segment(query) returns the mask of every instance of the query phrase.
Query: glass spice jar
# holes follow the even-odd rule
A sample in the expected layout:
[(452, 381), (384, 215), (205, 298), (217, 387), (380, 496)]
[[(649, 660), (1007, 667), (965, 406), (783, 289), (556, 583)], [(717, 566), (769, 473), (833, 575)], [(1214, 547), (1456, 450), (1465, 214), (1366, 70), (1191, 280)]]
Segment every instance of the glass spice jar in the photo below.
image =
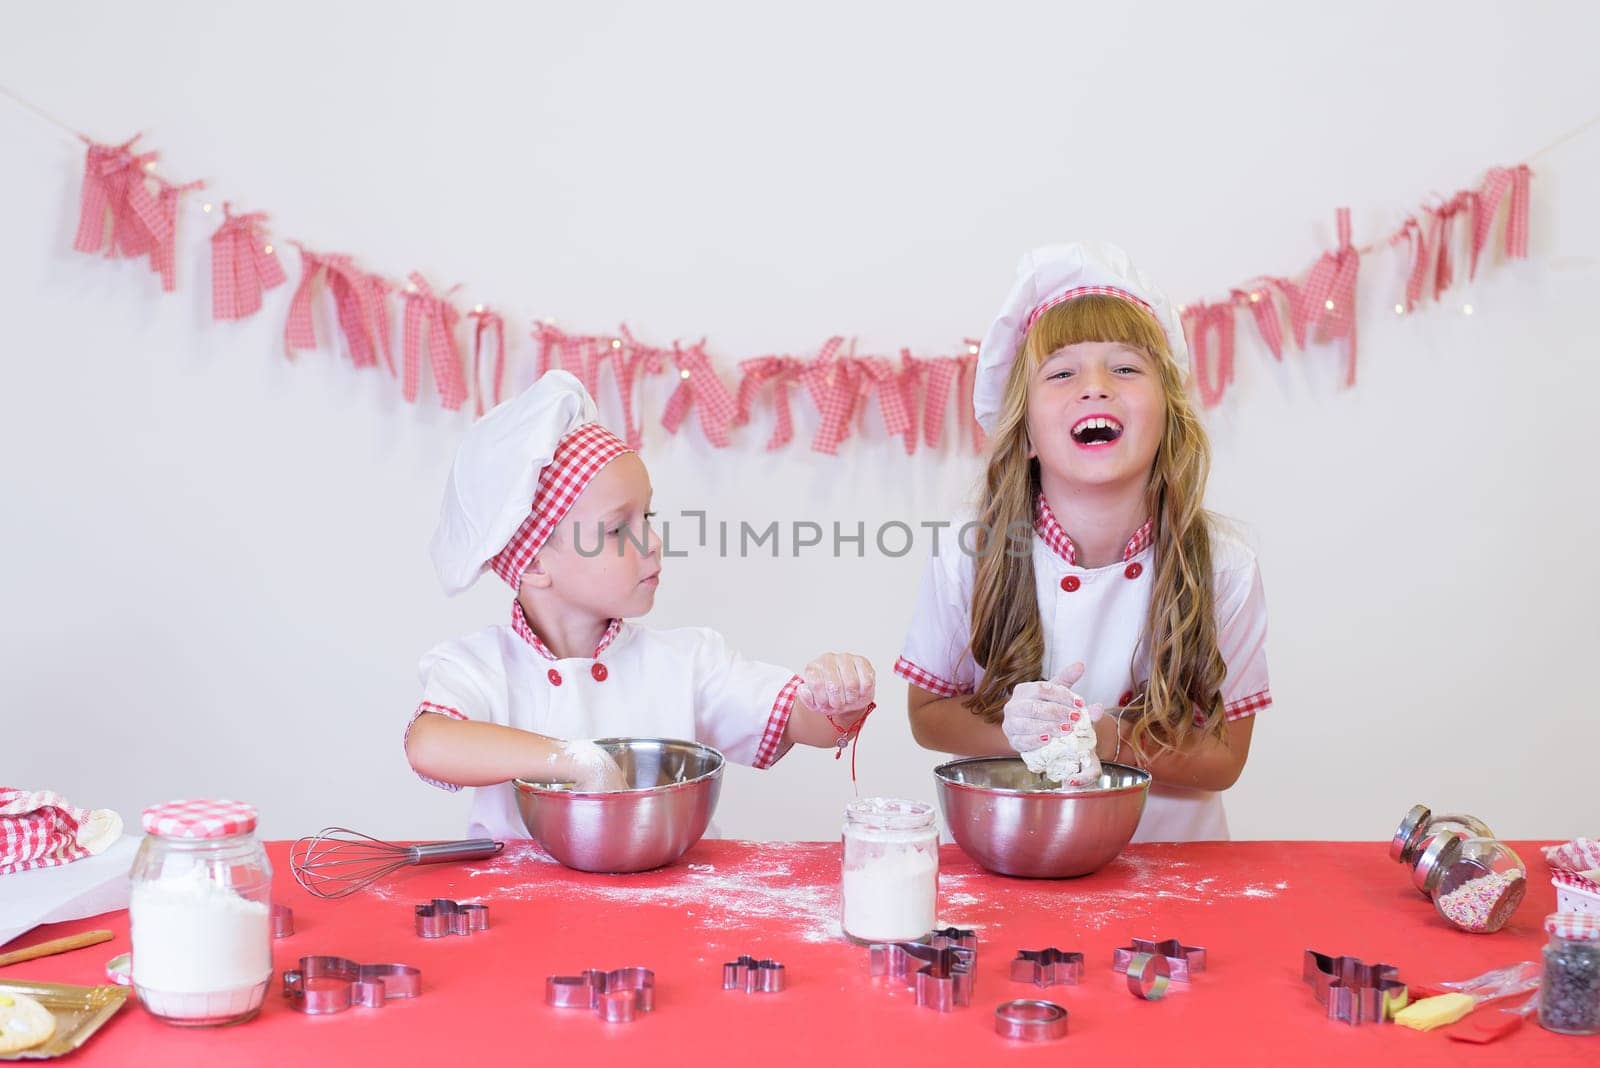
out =
[(1543, 951), (1544, 966), (1538, 1022), (1546, 1029), (1566, 1035), (1600, 1035), (1600, 916), (1575, 913), (1557, 913), (1546, 917), (1545, 928), (1550, 937)]
[(255, 837), (256, 809), (234, 801), (173, 801), (144, 810), (142, 823), (147, 835), (136, 854), (130, 874), (131, 984), (147, 1010), (158, 1019), (181, 1026), (216, 1026), (242, 1022), (255, 1016), (263, 1003), (272, 975), (270, 908), (271, 868), (263, 846)]
[(842, 837), (842, 929), (848, 940), (863, 944), (924, 939), (936, 925), (938, 861), (938, 836), (933, 805), (922, 802), (883, 798), (853, 800), (846, 808)]
[(1427, 878), (1438, 915), (1459, 929), (1473, 933), (1495, 933), (1503, 927), (1522, 901), (1527, 889), (1526, 869), (1519, 856), (1508, 846), (1494, 838), (1457, 836), (1453, 831), (1440, 836), (1450, 843), (1439, 850), (1434, 867), (1438, 874)]
[(1418, 877), (1419, 867), (1417, 862), (1432, 840), (1444, 832), (1455, 832), (1464, 837), (1494, 838), (1494, 834), (1487, 824), (1473, 816), (1462, 814), (1443, 814), (1435, 816), (1427, 806), (1419, 804), (1413, 806), (1402, 820), (1391, 841), (1389, 855), (1394, 861), (1412, 866), (1415, 884), (1418, 890), (1431, 898), (1432, 894), (1423, 884), (1423, 877)]

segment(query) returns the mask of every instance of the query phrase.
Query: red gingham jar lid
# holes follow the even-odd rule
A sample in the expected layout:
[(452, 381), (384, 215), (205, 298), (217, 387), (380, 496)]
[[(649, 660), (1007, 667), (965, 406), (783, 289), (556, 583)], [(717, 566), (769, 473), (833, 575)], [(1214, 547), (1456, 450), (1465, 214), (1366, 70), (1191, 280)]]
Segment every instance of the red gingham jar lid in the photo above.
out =
[(1559, 912), (1548, 916), (1545, 921), (1545, 928), (1548, 933), (1565, 939), (1579, 941), (1600, 941), (1600, 916), (1579, 913)]
[(257, 810), (246, 803), (228, 800), (197, 800), (172, 801), (148, 807), (142, 814), (142, 826), (147, 833), (173, 838), (212, 839), (254, 831), (257, 821)]

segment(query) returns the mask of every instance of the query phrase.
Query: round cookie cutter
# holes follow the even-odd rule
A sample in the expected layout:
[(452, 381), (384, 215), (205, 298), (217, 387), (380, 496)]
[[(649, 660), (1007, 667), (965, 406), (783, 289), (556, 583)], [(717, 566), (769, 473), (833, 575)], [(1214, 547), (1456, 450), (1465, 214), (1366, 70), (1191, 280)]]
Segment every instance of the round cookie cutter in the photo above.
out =
[(1024, 1041), (1043, 1041), (1059, 1039), (1068, 1034), (1068, 1011), (1057, 1003), (1036, 999), (1017, 999), (1001, 1003), (995, 1010), (995, 1030), (1002, 1037)]
[(1171, 966), (1166, 956), (1148, 953), (1137, 953), (1130, 960), (1127, 967), (1126, 980), (1130, 993), (1143, 1000), (1152, 1001), (1161, 999), (1167, 992), (1171, 979)]

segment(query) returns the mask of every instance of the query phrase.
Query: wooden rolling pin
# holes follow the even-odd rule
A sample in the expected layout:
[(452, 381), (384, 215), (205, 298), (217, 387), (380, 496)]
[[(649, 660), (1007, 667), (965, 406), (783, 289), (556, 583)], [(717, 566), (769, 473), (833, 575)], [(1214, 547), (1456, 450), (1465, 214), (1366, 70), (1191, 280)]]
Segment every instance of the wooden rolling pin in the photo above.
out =
[(0, 955), (0, 967), (73, 950), (105, 942), (113, 938), (112, 932), (107, 930), (95, 930), (41, 943), (22, 949)]

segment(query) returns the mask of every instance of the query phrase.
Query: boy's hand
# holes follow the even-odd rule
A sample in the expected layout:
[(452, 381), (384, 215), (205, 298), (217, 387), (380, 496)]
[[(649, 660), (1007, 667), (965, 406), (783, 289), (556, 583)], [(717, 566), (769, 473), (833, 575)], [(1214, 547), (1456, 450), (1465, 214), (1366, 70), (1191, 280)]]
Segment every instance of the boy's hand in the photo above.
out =
[(587, 741), (566, 742), (561, 749), (560, 771), (561, 781), (571, 781), (575, 792), (605, 792), (630, 789), (631, 783), (613, 757), (603, 749)]
[(814, 659), (800, 672), (803, 680), (797, 695), (805, 705), (828, 718), (839, 730), (847, 729), (862, 717), (873, 703), (875, 694), (875, 673), (869, 660), (854, 654), (828, 653)]

